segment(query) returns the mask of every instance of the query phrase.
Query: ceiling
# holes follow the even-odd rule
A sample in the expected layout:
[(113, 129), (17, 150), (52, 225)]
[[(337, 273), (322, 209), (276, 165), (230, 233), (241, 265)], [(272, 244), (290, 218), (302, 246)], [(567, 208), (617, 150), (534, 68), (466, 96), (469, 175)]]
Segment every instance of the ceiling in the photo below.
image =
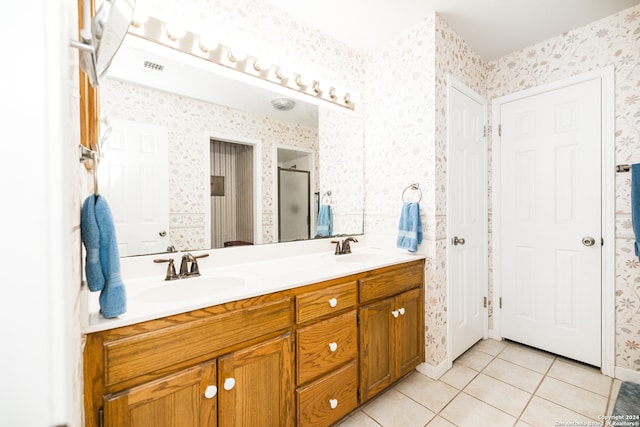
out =
[(529, 46), (638, 4), (640, 0), (346, 0), (303, 1), (297, 0), (264, 0), (288, 13), (294, 17), (330, 35), (363, 53), (371, 52), (415, 25), (434, 12), (438, 13), (480, 56), (487, 60), (497, 59), (506, 54)]

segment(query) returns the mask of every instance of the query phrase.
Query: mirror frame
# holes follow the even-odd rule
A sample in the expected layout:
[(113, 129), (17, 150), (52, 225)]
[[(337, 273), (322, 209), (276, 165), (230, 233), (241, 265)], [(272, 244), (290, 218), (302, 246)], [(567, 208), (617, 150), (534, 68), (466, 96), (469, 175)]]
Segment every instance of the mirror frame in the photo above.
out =
[[(88, 76), (79, 67), (80, 127), (80, 144), (86, 148), (92, 150), (97, 150), (99, 135), (99, 89), (91, 86)], [(83, 0), (78, 0), (78, 34), (80, 37), (80, 30), (83, 26)], [(90, 16), (95, 15), (95, 0), (88, 0), (90, 8)], [(85, 162), (86, 169), (90, 170), (94, 167), (91, 162)]]

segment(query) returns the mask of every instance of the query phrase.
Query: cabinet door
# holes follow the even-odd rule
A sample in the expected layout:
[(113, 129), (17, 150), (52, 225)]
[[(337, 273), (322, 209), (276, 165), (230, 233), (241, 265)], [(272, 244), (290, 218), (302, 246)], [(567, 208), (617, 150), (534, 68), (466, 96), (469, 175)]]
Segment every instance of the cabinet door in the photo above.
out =
[(366, 401), (387, 387), (393, 381), (394, 371), (393, 365), (394, 353), (392, 335), (394, 319), (392, 315), (393, 297), (360, 308), (360, 338), (361, 390), (362, 402)]
[(104, 427), (207, 427), (216, 426), (216, 395), (214, 388), (207, 388), (216, 384), (216, 365), (213, 361), (130, 389), (104, 398)]
[(219, 359), (219, 373), (218, 416), (220, 425), (227, 427), (270, 427), (292, 427), (294, 422), (294, 400), (293, 354), (291, 333), (279, 337), (227, 355)]
[(410, 371), (421, 362), (424, 347), (423, 342), (423, 332), (421, 327), (422, 311), (421, 297), (420, 289), (415, 289), (399, 295), (394, 299), (394, 311), (398, 316), (394, 317), (395, 331), (395, 377), (399, 378)]

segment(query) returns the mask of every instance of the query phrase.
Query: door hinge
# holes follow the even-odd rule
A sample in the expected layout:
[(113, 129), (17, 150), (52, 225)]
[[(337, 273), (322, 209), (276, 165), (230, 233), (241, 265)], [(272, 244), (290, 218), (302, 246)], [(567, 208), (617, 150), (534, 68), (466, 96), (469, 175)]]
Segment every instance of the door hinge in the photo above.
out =
[(502, 136), (502, 129), (501, 124), (499, 124), (498, 129), (498, 135), (501, 136)]
[(499, 300), (499, 308), (502, 309), (502, 297), (500, 297)]
[(604, 246), (604, 240), (605, 239), (601, 238), (601, 246)]
[(483, 137), (485, 137), (486, 139), (487, 135), (488, 129), (486, 125), (483, 128)]
[(98, 427), (104, 427), (104, 415), (103, 408), (100, 408), (98, 411)]
[(486, 308), (487, 308), (487, 297), (483, 297), (483, 307)]

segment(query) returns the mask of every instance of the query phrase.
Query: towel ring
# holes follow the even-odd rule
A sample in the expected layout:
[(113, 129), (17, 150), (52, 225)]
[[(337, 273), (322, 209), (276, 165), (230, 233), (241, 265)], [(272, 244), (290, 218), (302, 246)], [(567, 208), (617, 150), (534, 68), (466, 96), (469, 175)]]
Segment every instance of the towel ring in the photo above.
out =
[(332, 203), (332, 192), (333, 191), (329, 190), (323, 194), (321, 198), (321, 202), (322, 204), (327, 204), (327, 203), (325, 203), (325, 195), (328, 199), (328, 205)]
[(405, 197), (405, 193), (410, 189), (414, 191), (418, 191), (420, 196), (419, 195), (419, 200), (416, 202), (419, 203), (422, 199), (422, 192), (420, 188), (419, 189), (419, 184), (415, 183), (413, 183), (405, 188), (402, 193), (402, 201), (405, 202), (406, 202)]

